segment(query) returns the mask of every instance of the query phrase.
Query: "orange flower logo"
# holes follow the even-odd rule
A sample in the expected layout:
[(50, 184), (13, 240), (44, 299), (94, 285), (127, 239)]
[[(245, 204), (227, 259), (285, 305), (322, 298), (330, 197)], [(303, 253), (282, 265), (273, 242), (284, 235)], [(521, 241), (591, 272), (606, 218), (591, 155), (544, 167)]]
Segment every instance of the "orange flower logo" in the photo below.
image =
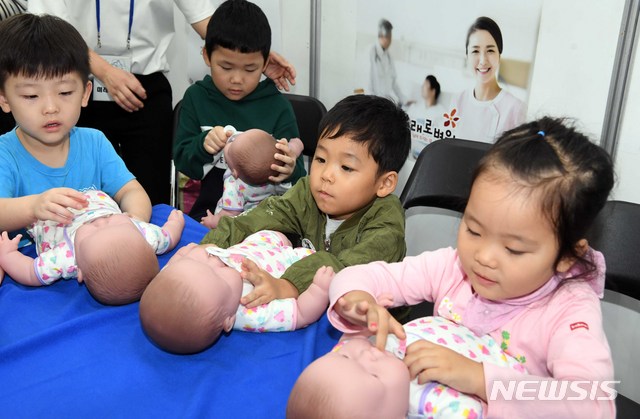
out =
[(443, 115), (445, 119), (444, 126), (447, 127), (451, 125), (452, 129), (456, 127), (456, 123), (459, 119), (459, 117), (455, 116), (457, 112), (457, 108), (453, 108), (450, 113), (451, 114), (444, 113), (444, 115)]

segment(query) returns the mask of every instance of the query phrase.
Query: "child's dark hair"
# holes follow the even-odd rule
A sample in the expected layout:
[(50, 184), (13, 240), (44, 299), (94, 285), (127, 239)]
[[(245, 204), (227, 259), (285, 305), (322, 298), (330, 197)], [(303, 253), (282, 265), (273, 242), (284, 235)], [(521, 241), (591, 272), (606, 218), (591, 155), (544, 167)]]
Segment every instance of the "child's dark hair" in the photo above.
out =
[(474, 175), (474, 180), (479, 176), (496, 169), (507, 171), (512, 179), (524, 188), (540, 194), (541, 211), (548, 218), (555, 230), (559, 248), (559, 252), (554, 267), (566, 255), (583, 262), (587, 268), (594, 268), (593, 264), (581, 256), (576, 249), (576, 244), (585, 237), (596, 216), (605, 204), (614, 183), (614, 174), (612, 161), (608, 153), (579, 132), (565, 119), (545, 117), (538, 120), (524, 124), (502, 134), (481, 161)]
[(397, 105), (388, 99), (372, 95), (350, 95), (338, 102), (322, 119), (319, 125), (319, 138), (326, 138), (333, 139), (343, 136), (347, 136), (352, 140), (366, 145), (370, 154), (378, 165), (378, 175), (391, 171), (399, 172), (407, 158), (411, 145), (409, 119), (408, 115)]
[(472, 34), (480, 30), (484, 30), (488, 32), (492, 36), (496, 43), (498, 50), (499, 54), (502, 54), (503, 48), (503, 40), (502, 36), (501, 31), (498, 25), (495, 21), (488, 17), (483, 16), (477, 18), (471, 26), (469, 27), (466, 38), (466, 42), (465, 49), (467, 55), (468, 53), (469, 39)]
[(60, 18), (48, 15), (37, 15), (26, 13), (8, 18), (0, 23), (0, 88), (4, 88), (5, 82), (9, 76), (41, 77), (48, 78), (59, 77), (76, 71), (86, 85), (90, 72), (88, 47), (79, 32), (70, 24)]
[(389, 37), (391, 34), (393, 29), (393, 25), (389, 21), (385, 19), (381, 19), (379, 22), (378, 27), (378, 37)]
[(427, 76), (426, 76), (425, 80), (429, 82), (431, 88), (435, 90), (435, 100), (437, 101), (440, 95), (441, 91), (441, 87), (437, 79), (434, 75), (429, 75)]
[(270, 52), (271, 42), (271, 29), (267, 18), (263, 11), (256, 5), (245, 0), (226, 0), (216, 10), (208, 23), (205, 41), (206, 54), (210, 57), (215, 48), (220, 47), (243, 53), (261, 52), (266, 62)]

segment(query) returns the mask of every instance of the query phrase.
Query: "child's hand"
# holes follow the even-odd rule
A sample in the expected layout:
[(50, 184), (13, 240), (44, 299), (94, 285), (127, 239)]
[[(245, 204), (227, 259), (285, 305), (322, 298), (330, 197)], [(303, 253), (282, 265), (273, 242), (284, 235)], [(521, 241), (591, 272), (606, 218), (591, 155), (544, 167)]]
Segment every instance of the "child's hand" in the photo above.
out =
[(406, 334), (401, 324), (393, 318), (386, 308), (378, 304), (371, 295), (363, 291), (351, 291), (338, 299), (334, 308), (340, 316), (352, 324), (359, 325), (366, 327), (369, 332), (376, 335), (376, 347), (381, 350), (385, 350), (387, 336), (390, 332), (395, 335), (400, 339), (406, 339)]
[(474, 394), (486, 401), (485, 380), (483, 367), (481, 363), (472, 360), (446, 347), (424, 340), (420, 340), (408, 346), (404, 362), (409, 368), (411, 379), (418, 377), (418, 383), (423, 384), (429, 381), (436, 381), (449, 386), (464, 393)]
[(40, 220), (49, 220), (64, 224), (68, 224), (73, 220), (74, 214), (67, 208), (72, 208), (78, 210), (85, 208), (88, 204), (88, 200), (84, 194), (74, 189), (62, 187), (50, 189), (36, 196), (32, 209), (35, 219)]
[(214, 214), (208, 209), (206, 211), (206, 216), (202, 217), (200, 223), (207, 227), (211, 229), (215, 229), (217, 226), (220, 217)]
[(269, 180), (274, 183), (278, 183), (282, 182), (290, 177), (294, 170), (297, 156), (296, 157), (289, 147), (287, 140), (283, 138), (277, 141), (276, 148), (282, 153), (276, 153), (273, 157), (284, 164), (272, 164), (270, 168), (280, 174), (276, 176), (270, 176)]
[(298, 296), (297, 291), (289, 281), (282, 279), (275, 278), (252, 261), (246, 258), (242, 261), (242, 268), (241, 277), (254, 285), (254, 289), (249, 293), (240, 299), (240, 303), (248, 308), (253, 308), (263, 304), (267, 304), (275, 299), (290, 298), (294, 298)]
[(206, 152), (212, 155), (219, 153), (224, 147), (228, 139), (232, 135), (232, 131), (225, 131), (223, 126), (215, 126), (210, 130), (205, 137), (204, 141), (203, 146)]

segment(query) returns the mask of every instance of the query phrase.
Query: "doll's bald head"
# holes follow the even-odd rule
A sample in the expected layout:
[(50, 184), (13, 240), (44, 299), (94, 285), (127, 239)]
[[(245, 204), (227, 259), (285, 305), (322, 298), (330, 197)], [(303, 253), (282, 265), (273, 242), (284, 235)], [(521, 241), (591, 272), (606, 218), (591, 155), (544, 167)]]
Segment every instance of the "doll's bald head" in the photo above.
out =
[(122, 305), (132, 303), (139, 300), (145, 288), (159, 271), (159, 265), (157, 257), (154, 251), (134, 224), (131, 222), (97, 230), (93, 234), (77, 244), (75, 248), (76, 261), (80, 274), (79, 278), (86, 286), (89, 292), (98, 302), (108, 305)]
[(256, 185), (264, 184), (269, 182), (269, 176), (278, 176), (277, 172), (271, 169), (271, 164), (281, 164), (274, 156), (278, 151), (275, 138), (265, 131), (258, 129), (251, 129), (235, 135), (230, 139), (224, 149), (225, 159), (234, 176), (249, 184)]
[(197, 353), (211, 346), (219, 337), (223, 331), (229, 332), (233, 325), (242, 290), (242, 280), (239, 273), (233, 269), (225, 266), (213, 268), (210, 264), (178, 255), (174, 255), (175, 260), (171, 259), (145, 289), (140, 302), (139, 311), (142, 326), (149, 338), (162, 348), (170, 352), (182, 354)]

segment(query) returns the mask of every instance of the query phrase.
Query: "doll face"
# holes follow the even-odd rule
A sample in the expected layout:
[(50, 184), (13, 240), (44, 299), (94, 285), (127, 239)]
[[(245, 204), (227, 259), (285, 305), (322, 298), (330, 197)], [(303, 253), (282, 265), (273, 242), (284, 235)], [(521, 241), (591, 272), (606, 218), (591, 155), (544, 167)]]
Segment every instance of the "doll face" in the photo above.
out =
[(134, 235), (140, 236), (142, 234), (133, 223), (129, 216), (125, 214), (114, 214), (107, 216), (98, 218), (81, 226), (77, 231), (75, 236), (74, 247), (78, 253), (79, 249), (85, 252), (98, 251), (102, 251), (101, 244), (108, 238), (115, 238), (119, 235), (121, 240), (126, 240)]
[[(341, 402), (358, 404), (354, 408), (363, 413), (370, 412), (362, 417), (380, 417), (389, 418), (404, 417), (408, 409), (409, 399), (409, 384), (410, 380), (409, 371), (402, 361), (389, 352), (377, 350), (367, 339), (355, 338), (344, 342), (340, 348), (320, 358), (315, 372), (322, 381), (321, 375), (329, 378), (335, 387), (336, 394), (346, 396)], [(345, 405), (346, 412), (351, 408)]]
[[(218, 257), (211, 255), (206, 251), (206, 247), (211, 245), (201, 246), (191, 242), (190, 244), (182, 248), (169, 260), (168, 264), (173, 264), (180, 261), (183, 266), (189, 266), (189, 270), (193, 272), (198, 272), (198, 276), (211, 277), (221, 277), (228, 285), (234, 291), (238, 290), (238, 296), (237, 300), (239, 300), (242, 287), (242, 282), (239, 272), (223, 263)], [(186, 277), (190, 277), (190, 275), (183, 275)]]

